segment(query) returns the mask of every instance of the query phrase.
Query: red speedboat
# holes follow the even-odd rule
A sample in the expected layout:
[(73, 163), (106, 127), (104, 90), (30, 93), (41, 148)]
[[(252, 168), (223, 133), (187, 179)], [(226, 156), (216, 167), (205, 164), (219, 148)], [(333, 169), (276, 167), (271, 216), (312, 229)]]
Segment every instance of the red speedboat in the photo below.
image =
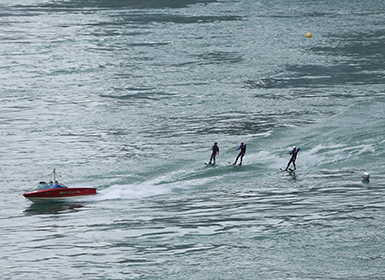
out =
[(38, 202), (56, 200), (62, 200), (67, 198), (80, 197), (82, 196), (97, 195), (96, 188), (88, 187), (68, 187), (58, 181), (58, 177), (54, 169), (52, 173), (54, 178), (54, 180), (48, 183), (44, 182), (40, 182), (34, 189), (23, 194), (25, 197), (34, 202)]

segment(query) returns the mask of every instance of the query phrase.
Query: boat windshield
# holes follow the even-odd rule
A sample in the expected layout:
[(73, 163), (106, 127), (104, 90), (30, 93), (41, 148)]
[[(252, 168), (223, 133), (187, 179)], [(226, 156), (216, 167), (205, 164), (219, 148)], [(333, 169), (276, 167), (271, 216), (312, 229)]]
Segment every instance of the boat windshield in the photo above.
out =
[(37, 186), (33, 188), (33, 190), (37, 190), (50, 189), (61, 188), (65, 188), (67, 187), (63, 185), (56, 182), (54, 183), (52, 182), (48, 183), (44, 182), (40, 182)]

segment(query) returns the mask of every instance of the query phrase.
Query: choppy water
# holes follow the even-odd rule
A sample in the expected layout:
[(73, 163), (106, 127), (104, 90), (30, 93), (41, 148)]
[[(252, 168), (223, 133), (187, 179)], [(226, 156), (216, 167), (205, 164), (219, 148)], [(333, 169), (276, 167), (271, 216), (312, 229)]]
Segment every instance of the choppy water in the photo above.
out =
[[(295, 1), (125, 0), (7, 1), (0, 3), (0, 167), (2, 202), (0, 208), (0, 279), (385, 279), (384, 131), (385, 127), (385, 1)], [(47, 176), (54, 167), (68, 186), (95, 186), (100, 193), (95, 197), (61, 203), (33, 204), (21, 195)], [(276, 155), (289, 151), (294, 144), (300, 148), (296, 172), (288, 173), (278, 170), (287, 164), (289, 157)], [(240, 140), (248, 145), (243, 167), (228, 165), (238, 153), (229, 151), (238, 147)], [(215, 140), (221, 149), (215, 166), (204, 166), (210, 157), (210, 148)], [(370, 182), (360, 179), (363, 172), (371, 173)], [(314, 35), (309, 39), (305, 35), (308, 31)]]

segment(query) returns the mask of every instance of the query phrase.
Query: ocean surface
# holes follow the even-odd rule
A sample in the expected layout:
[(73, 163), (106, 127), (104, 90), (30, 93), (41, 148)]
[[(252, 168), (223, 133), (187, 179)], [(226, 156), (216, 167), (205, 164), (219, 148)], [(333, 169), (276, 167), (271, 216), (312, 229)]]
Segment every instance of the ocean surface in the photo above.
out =
[[(2, 0), (0, 6), (0, 242), (0, 280), (51, 279), (178, 279), (385, 279), (385, 4), (383, 0), (342, 1), (284, 0), (137, 0)], [(96, 187), (97, 196), (50, 203), (33, 203), (22, 196), (40, 181), (47, 180), (54, 167), (67, 187)], [(300, 148), (295, 172), (282, 172), (290, 158), (289, 152), (294, 145)], [(248, 146), (242, 166), (232, 166), (241, 140)], [(207, 166), (214, 141), (221, 149), (215, 165)], [(370, 180), (361, 179), (364, 172), (370, 172)]]

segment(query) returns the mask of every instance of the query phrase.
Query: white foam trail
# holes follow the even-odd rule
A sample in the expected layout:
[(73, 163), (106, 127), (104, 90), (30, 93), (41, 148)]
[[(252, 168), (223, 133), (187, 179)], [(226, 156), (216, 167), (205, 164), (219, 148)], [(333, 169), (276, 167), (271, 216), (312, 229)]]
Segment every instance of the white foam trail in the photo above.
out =
[(164, 194), (170, 191), (161, 186), (155, 186), (147, 182), (139, 184), (119, 185), (114, 185), (110, 187), (99, 192), (99, 195), (94, 199), (99, 200), (106, 200), (127, 199), (135, 199), (147, 197)]
[(191, 175), (191, 171), (183, 170), (174, 171), (167, 174), (145, 182), (133, 184), (114, 184), (104, 190), (98, 191), (98, 195), (90, 199), (96, 201), (111, 200), (124, 199), (122, 200), (131, 199), (137, 199), (171, 193), (175, 189), (179, 189), (188, 188), (196, 186), (204, 185), (219, 178), (218, 176), (195, 179), (188, 180), (183, 180), (184, 177)]

